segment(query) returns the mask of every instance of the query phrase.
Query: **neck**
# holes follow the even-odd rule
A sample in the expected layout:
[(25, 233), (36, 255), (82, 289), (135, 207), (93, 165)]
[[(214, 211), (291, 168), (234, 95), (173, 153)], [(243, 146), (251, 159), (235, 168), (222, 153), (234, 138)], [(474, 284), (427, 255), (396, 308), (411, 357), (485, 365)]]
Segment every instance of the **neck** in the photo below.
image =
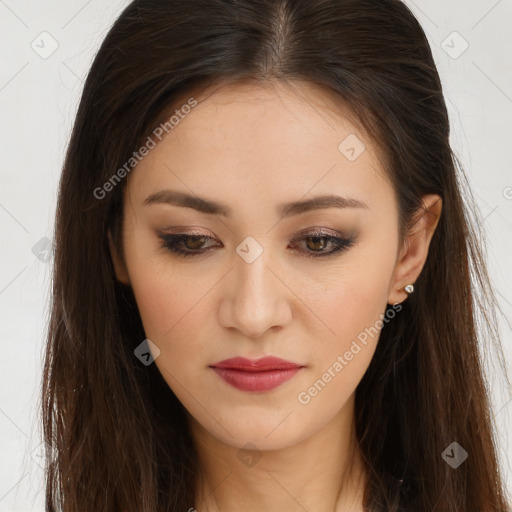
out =
[(353, 396), (331, 421), (313, 435), (290, 446), (272, 450), (259, 450), (255, 447), (240, 448), (229, 445), (215, 438), (190, 416), (190, 425), (199, 455), (200, 476), (197, 483), (195, 509), (199, 512), (239, 512), (240, 508), (247, 512), (283, 512), (303, 512), (308, 509), (317, 512), (361, 512), (365, 479), (365, 472), (355, 435), (354, 402)]

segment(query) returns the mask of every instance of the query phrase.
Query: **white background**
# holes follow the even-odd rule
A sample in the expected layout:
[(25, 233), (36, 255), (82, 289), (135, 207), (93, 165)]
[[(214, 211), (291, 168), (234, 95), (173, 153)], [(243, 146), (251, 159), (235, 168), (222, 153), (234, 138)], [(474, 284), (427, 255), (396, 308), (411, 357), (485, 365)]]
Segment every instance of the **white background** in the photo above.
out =
[[(30, 0), (0, 0), (0, 100), (1, 114), (0, 221), (0, 511), (44, 511), (42, 471), (37, 457), (40, 440), (38, 413), (43, 346), (47, 321), (51, 262), (33, 254), (34, 245), (41, 250), (52, 238), (57, 189), (65, 151), (84, 80), (94, 55), (112, 23), (128, 2), (97, 0), (40, 1)], [(512, 0), (408, 0), (408, 4), (417, 16), (428, 36), (442, 80), (452, 124), (452, 145), (463, 162), (481, 211), (481, 223), (487, 234), (487, 255), (494, 287), (507, 317), (512, 319), (512, 148)], [(496, 362), (490, 361), (487, 368), (493, 391), (493, 407), (498, 429), (501, 461), (508, 488), (512, 491), (511, 395), (500, 380), (494, 381), (497, 371)], [(510, 373), (512, 357), (512, 338), (509, 330), (503, 329), (502, 340)], [(47, 59), (35, 52), (51, 49), (52, 38), (59, 46)]]

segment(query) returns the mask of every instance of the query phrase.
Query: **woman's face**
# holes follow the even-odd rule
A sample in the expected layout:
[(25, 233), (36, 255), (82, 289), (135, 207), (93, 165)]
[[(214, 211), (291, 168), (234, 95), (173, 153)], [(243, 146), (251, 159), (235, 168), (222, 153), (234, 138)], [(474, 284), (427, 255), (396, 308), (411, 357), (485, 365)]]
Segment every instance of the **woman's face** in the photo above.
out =
[[(373, 144), (347, 119), (321, 89), (297, 81), (292, 88), (276, 83), (273, 88), (238, 84), (225, 85), (192, 107), (154, 149), (143, 159), (127, 178), (123, 233), (126, 266), (115, 257), (117, 278), (132, 286), (147, 337), (160, 350), (155, 362), (164, 379), (198, 424), (216, 438), (237, 448), (252, 443), (260, 449), (278, 449), (304, 440), (341, 415), (351, 414), (354, 393), (374, 354), (387, 303), (401, 302), (406, 294), (397, 291), (398, 232), (396, 199)], [(221, 370), (215, 364), (236, 357), (256, 360), (270, 355), (298, 365), (298, 370), (251, 371)], [(193, 197), (180, 206), (171, 199)], [(330, 201), (308, 202), (329, 195)], [(172, 253), (173, 246), (187, 254)], [(194, 237), (171, 238), (188, 234)], [(286, 209), (284, 204), (298, 203)]]

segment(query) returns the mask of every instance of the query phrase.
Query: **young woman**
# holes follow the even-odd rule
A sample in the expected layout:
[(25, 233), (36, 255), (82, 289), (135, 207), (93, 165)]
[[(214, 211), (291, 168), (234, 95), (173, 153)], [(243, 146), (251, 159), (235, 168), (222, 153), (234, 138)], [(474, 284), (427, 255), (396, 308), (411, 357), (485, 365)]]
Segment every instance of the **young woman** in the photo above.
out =
[(351, 511), (486, 512), (507, 510), (477, 343), (500, 343), (491, 336), (481, 339), (476, 325), (493, 317), (496, 304), (487, 276), (463, 174), (449, 145), (449, 121), (439, 78), (425, 34), (408, 8), (399, 0), (134, 0), (118, 18), (99, 50), (86, 82), (62, 173), (56, 220), (53, 295), (42, 395), (44, 432), (47, 447), (47, 511), (347, 512)]

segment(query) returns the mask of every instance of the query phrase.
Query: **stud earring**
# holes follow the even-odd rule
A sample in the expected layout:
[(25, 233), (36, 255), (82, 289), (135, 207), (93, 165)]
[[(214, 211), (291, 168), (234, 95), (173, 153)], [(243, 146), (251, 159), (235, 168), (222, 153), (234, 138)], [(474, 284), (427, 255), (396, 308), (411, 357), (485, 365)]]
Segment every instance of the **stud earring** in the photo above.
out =
[(404, 290), (409, 294), (413, 292), (414, 290), (414, 286), (412, 284), (408, 284), (410, 285), (405, 286)]

